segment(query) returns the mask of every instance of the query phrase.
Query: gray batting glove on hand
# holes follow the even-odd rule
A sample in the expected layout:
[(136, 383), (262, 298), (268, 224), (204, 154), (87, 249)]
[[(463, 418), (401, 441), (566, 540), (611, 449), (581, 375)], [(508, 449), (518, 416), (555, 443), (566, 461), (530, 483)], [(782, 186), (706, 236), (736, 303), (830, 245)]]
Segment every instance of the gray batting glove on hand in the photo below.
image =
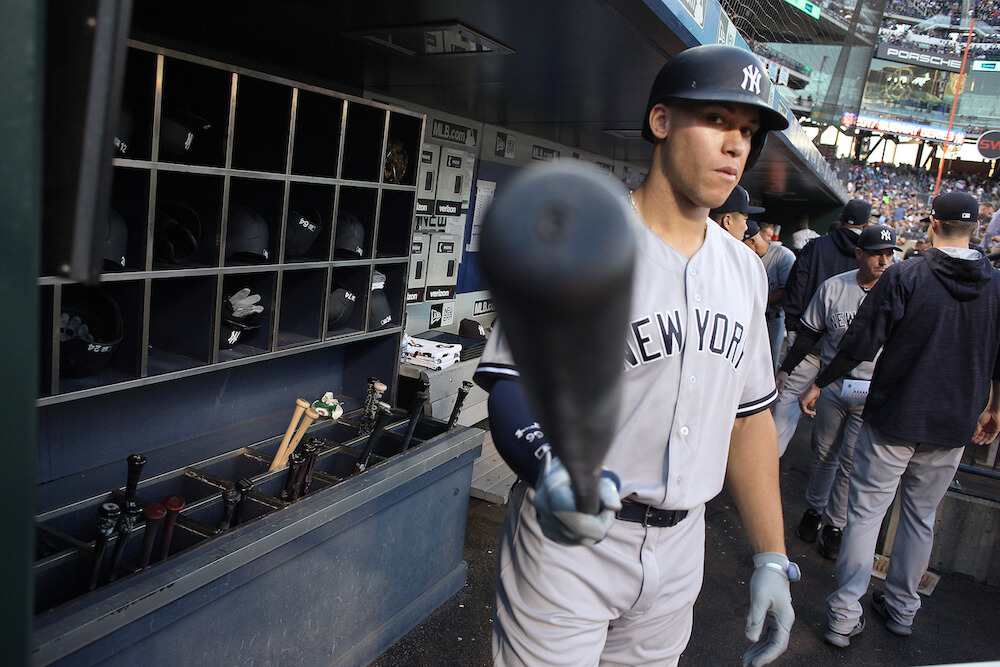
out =
[(757, 667), (770, 663), (787, 649), (791, 628), (794, 622), (794, 612), (792, 608), (789, 581), (799, 579), (797, 566), (790, 564), (786, 555), (775, 552), (763, 552), (753, 556), (755, 569), (750, 582), (750, 609), (746, 626), (746, 637), (755, 642), (743, 657), (743, 665)]
[(553, 457), (549, 466), (549, 471), (536, 483), (533, 503), (535, 507), (539, 523), (545, 536), (558, 543), (570, 546), (596, 544), (606, 537), (614, 521), (615, 512), (621, 509), (620, 489), (615, 476), (610, 471), (604, 470), (599, 482), (600, 512), (594, 515), (578, 511), (568, 471), (558, 458)]

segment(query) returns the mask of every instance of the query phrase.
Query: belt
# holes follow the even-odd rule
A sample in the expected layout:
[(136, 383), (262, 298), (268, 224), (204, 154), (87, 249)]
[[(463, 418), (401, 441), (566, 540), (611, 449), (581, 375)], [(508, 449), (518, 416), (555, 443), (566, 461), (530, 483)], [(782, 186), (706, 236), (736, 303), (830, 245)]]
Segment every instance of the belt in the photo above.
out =
[(645, 527), (672, 527), (684, 519), (688, 514), (688, 510), (665, 510), (654, 508), (648, 505), (635, 502), (623, 498), (622, 509), (615, 513), (616, 518), (624, 521), (640, 523)]

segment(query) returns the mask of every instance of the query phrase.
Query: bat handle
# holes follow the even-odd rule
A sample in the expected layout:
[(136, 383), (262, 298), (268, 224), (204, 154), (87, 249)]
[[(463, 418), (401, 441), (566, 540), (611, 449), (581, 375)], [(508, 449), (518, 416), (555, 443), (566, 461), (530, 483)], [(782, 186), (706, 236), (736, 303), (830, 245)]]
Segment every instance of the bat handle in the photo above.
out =
[(302, 482), (300, 494), (305, 495), (308, 491), (311, 484), (314, 465), (322, 442), (319, 438), (312, 438), (303, 444), (301, 448), (305, 458), (303, 466)]
[(140, 560), (139, 564), (140, 568), (148, 567), (152, 553), (155, 538), (159, 528), (167, 512), (165, 507), (160, 503), (149, 503), (144, 507), (145, 525)]
[(137, 490), (137, 486), (143, 469), (147, 461), (146, 457), (141, 454), (133, 454), (127, 457), (128, 473), (124, 499), (126, 503), (134, 498)]
[(285, 466), (288, 461), (288, 457), (296, 450), (305, 433), (314, 420), (318, 418), (319, 414), (310, 407), (305, 410), (304, 416), (293, 438), (282, 459), (278, 461), (278, 468)]
[(447, 425), (447, 431), (453, 430), (457, 424), (463, 404), (473, 385), (471, 381), (464, 381), (458, 392), (455, 403)]
[(223, 531), (227, 530), (231, 527), (233, 513), (240, 496), (240, 492), (235, 488), (227, 488), (222, 492), (223, 506), (223, 512), (219, 528)]
[(251, 478), (242, 478), (236, 482), (236, 487), (239, 493), (239, 499), (233, 514), (232, 525), (235, 526), (242, 523), (246, 507), (249, 492), (253, 489), (254, 483)]
[(386, 403), (379, 401), (376, 406), (377, 416), (374, 426), (369, 436), (365, 447), (354, 469), (351, 474), (354, 475), (358, 474), (366, 469), (368, 465), (375, 446), (391, 416), (391, 407)]
[(305, 399), (300, 398), (296, 400), (296, 406), (280, 445), (269, 468), (269, 472), (276, 470), (282, 466), (292, 438), (300, 419), (310, 405)]
[(302, 478), (301, 473), (304, 471), (303, 466), (305, 460), (305, 456), (302, 452), (294, 451), (290, 457), (285, 487), (282, 494), (283, 497), (290, 502), (297, 499)]
[(97, 586), (109, 538), (113, 533), (121, 512), (121, 507), (117, 503), (109, 502), (101, 505), (98, 511), (99, 515), (98, 522), (98, 535), (94, 546), (87, 591), (93, 591)]
[(409, 447), (424, 406), (428, 398), (428, 393), (425, 391), (418, 391), (415, 395), (409, 411), (409, 422), (402, 442), (401, 453), (406, 452)]
[(169, 554), (173, 532), (178, 515), (185, 506), (185, 500), (182, 496), (174, 494), (168, 496), (164, 499), (163, 504), (167, 511), (164, 523), (159, 555), (159, 560), (163, 560), (167, 558)]
[(128, 539), (135, 526), (136, 520), (142, 511), (139, 504), (132, 500), (126, 501), (125, 508), (119, 519), (117, 529), (117, 538), (110, 565), (109, 582), (115, 581), (117, 579), (121, 562)]

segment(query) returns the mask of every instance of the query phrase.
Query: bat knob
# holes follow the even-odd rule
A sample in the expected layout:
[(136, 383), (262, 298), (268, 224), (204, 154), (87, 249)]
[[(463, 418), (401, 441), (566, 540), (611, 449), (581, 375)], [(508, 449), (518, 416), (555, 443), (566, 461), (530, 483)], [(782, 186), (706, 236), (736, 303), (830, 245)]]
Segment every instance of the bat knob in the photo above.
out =
[(168, 512), (176, 513), (182, 511), (186, 505), (185, 500), (182, 496), (174, 494), (167, 496), (162, 503)]
[(143, 454), (133, 454), (128, 456), (127, 461), (130, 472), (133, 471), (140, 472), (148, 460)]
[(167, 511), (165, 506), (160, 503), (148, 503), (144, 509), (144, 515), (147, 522), (154, 522), (163, 519), (166, 515)]

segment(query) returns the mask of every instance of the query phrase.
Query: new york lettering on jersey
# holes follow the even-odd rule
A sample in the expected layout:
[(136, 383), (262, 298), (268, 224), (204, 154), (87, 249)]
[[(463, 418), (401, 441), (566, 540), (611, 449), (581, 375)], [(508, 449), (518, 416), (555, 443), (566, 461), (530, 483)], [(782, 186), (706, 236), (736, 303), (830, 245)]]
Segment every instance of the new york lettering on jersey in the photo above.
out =
[[(625, 370), (674, 356), (684, 349), (685, 333), (680, 309), (657, 313), (631, 321), (625, 360)], [(745, 350), (745, 325), (734, 317), (725, 313), (695, 308), (694, 312), (696, 324), (697, 350), (724, 357), (734, 369), (738, 369)]]

